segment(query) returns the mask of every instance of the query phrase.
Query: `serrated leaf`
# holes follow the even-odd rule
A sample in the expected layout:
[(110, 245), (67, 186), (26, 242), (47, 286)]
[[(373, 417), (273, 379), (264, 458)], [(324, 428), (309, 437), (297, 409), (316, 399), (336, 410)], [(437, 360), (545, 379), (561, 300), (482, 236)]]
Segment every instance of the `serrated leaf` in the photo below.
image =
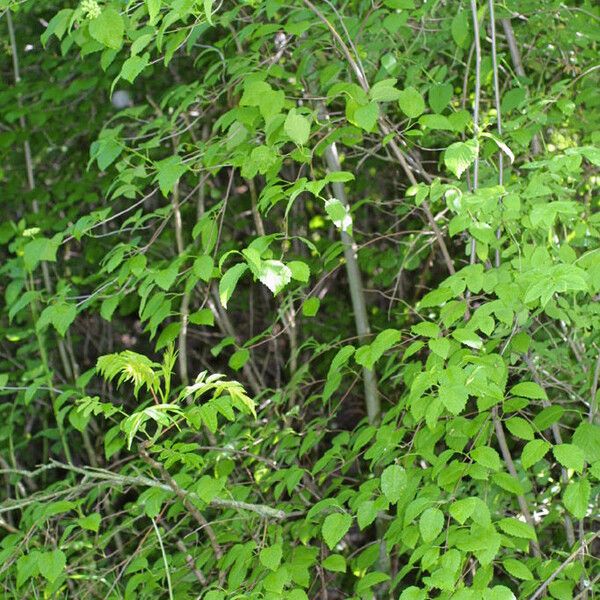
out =
[(91, 514), (81, 517), (77, 519), (77, 523), (84, 529), (98, 533), (101, 520), (101, 515), (98, 513), (91, 513)]
[(167, 197), (169, 193), (173, 192), (175, 186), (181, 177), (187, 170), (187, 166), (182, 161), (181, 157), (177, 156), (171, 156), (156, 163), (157, 171), (156, 180), (158, 181), (160, 189), (164, 197)]
[(124, 22), (119, 12), (110, 6), (104, 8), (99, 16), (89, 22), (89, 31), (91, 36), (97, 41), (110, 48), (119, 49), (123, 43), (124, 29)]
[(585, 456), (583, 450), (574, 444), (561, 444), (553, 447), (553, 453), (556, 459), (560, 464), (568, 469), (572, 469), (580, 473), (583, 471), (585, 460)]
[(322, 527), (322, 536), (331, 551), (346, 534), (352, 525), (352, 517), (345, 513), (340, 513), (336, 512), (327, 516), (324, 521)]
[(432, 507), (425, 510), (421, 515), (419, 522), (419, 529), (424, 542), (429, 543), (436, 539), (442, 530), (444, 525), (444, 515), (440, 509)]
[(305, 283), (309, 281), (310, 275), (310, 270), (308, 266), (305, 262), (301, 261), (291, 261), (286, 265), (290, 270), (292, 278), (298, 281)]
[(275, 544), (272, 546), (263, 548), (259, 554), (259, 559), (262, 565), (271, 570), (276, 571), (279, 566), (281, 562), (282, 554), (282, 544)]
[(583, 519), (587, 514), (591, 493), (591, 483), (586, 479), (580, 479), (579, 481), (569, 483), (563, 494), (563, 502), (568, 511), (577, 519)]
[(51, 324), (62, 337), (64, 337), (69, 327), (75, 319), (77, 314), (77, 310), (75, 304), (68, 304), (64, 302), (58, 302), (47, 307), (42, 311), (36, 324), (37, 329), (41, 329)]
[(284, 123), (284, 130), (293, 142), (300, 146), (304, 146), (308, 142), (310, 134), (310, 123), (308, 119), (296, 111), (296, 109), (291, 109), (288, 114)]
[(547, 395), (541, 386), (534, 382), (521, 382), (511, 388), (510, 393), (514, 396), (521, 396), (526, 398), (535, 399), (547, 399)]
[(398, 465), (389, 465), (383, 472), (381, 476), (381, 489), (387, 500), (391, 503), (397, 503), (401, 498), (402, 493), (407, 484), (407, 477), (405, 469)]
[(472, 458), (479, 464), (492, 470), (499, 470), (501, 465), (500, 460), (500, 456), (496, 450), (488, 446), (479, 446), (470, 452)]
[(27, 243), (23, 249), (23, 257), (25, 265), (28, 271), (32, 271), (40, 261), (45, 261), (56, 262), (56, 257), (61, 238), (59, 236), (55, 236), (51, 239), (45, 238), (37, 238)]
[(521, 456), (521, 465), (526, 469), (531, 467), (543, 458), (551, 447), (549, 443), (544, 440), (535, 439), (528, 442), (523, 449)]
[(469, 140), (466, 142), (456, 142), (450, 145), (446, 150), (444, 154), (444, 162), (447, 168), (458, 178), (470, 167), (478, 156), (479, 146), (475, 140)]
[(266, 260), (260, 262), (258, 273), (259, 280), (275, 295), (285, 288), (291, 281), (292, 273), (290, 269), (283, 263), (277, 260)]
[(377, 515), (377, 510), (374, 501), (366, 501), (361, 503), (357, 511), (357, 521), (360, 529), (362, 530), (366, 527), (370, 525), (375, 519)]
[(537, 539), (534, 529), (526, 523), (515, 518), (504, 518), (497, 523), (501, 530), (510, 535), (515, 537), (533, 540)]
[(141, 56), (134, 55), (127, 59), (123, 64), (120, 73), (120, 77), (132, 84), (135, 80), (148, 64), (150, 57), (149, 53), (145, 53)]
[(347, 568), (345, 559), (342, 555), (336, 554), (330, 554), (322, 563), (322, 567), (330, 571), (334, 572), (338, 572), (345, 573)]
[(193, 269), (194, 275), (203, 281), (209, 282), (212, 276), (213, 271), (214, 267), (214, 262), (212, 256), (208, 255), (204, 255), (195, 259), (193, 265)]
[(515, 436), (525, 440), (534, 440), (534, 431), (532, 427), (529, 422), (524, 419), (520, 417), (512, 417), (505, 422), (506, 427), (509, 431), (509, 432)]
[(55, 581), (62, 573), (66, 565), (66, 556), (60, 549), (48, 552), (41, 552), (39, 555), (39, 561), (38, 565), (40, 574), (51, 583)]
[(533, 580), (534, 578), (532, 573), (528, 567), (521, 561), (514, 559), (510, 558), (504, 560), (502, 564), (505, 570), (511, 575), (519, 579), (524, 580)]
[(219, 294), (220, 300), (224, 308), (226, 308), (227, 304), (231, 297), (239, 280), (248, 268), (248, 265), (244, 263), (239, 263), (226, 271), (219, 283)]

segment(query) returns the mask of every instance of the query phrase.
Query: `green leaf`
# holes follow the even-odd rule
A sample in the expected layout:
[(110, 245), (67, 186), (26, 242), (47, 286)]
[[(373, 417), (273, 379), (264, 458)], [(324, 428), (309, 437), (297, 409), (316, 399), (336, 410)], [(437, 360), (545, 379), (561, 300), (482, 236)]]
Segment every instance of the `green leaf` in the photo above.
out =
[(122, 18), (118, 11), (109, 6), (104, 8), (99, 16), (89, 22), (89, 31), (91, 36), (97, 41), (110, 48), (119, 49), (123, 43), (124, 29), (124, 23)]
[(444, 154), (444, 162), (447, 168), (458, 178), (470, 167), (478, 156), (479, 148), (478, 144), (476, 140), (469, 140), (466, 142), (456, 142), (450, 145), (446, 150)]
[(155, 180), (157, 180), (161, 191), (164, 197), (166, 197), (171, 193), (172, 193), (176, 184), (180, 178), (187, 170), (187, 166), (183, 164), (181, 157), (175, 155), (167, 158), (156, 163), (157, 173)]
[(45, 238), (37, 238), (27, 243), (23, 249), (23, 255), (25, 266), (28, 271), (33, 271), (40, 261), (47, 261), (56, 262), (56, 254), (61, 240), (61, 236), (55, 236), (51, 239)]
[(404, 588), (399, 597), (399, 600), (426, 600), (426, 591), (420, 589), (415, 586), (411, 586)]
[(286, 285), (290, 283), (292, 277), (292, 273), (288, 266), (277, 260), (266, 260), (260, 262), (258, 277), (261, 282), (275, 295), (285, 288)]
[(304, 146), (308, 142), (310, 134), (310, 123), (307, 118), (297, 112), (296, 109), (291, 109), (288, 114), (284, 123), (284, 130), (293, 142), (300, 146)]
[(36, 328), (41, 329), (45, 327), (49, 324), (52, 324), (59, 334), (64, 337), (69, 327), (75, 319), (77, 314), (77, 310), (75, 304), (68, 304), (64, 302), (58, 302), (47, 307), (42, 311), (36, 324)]
[(342, 555), (336, 554), (330, 554), (322, 563), (322, 567), (330, 571), (334, 572), (338, 572), (345, 573), (347, 568), (345, 559)]
[(174, 341), (180, 333), (181, 327), (181, 321), (170, 323), (161, 331), (156, 343), (155, 350), (157, 352), (164, 348)]
[(534, 529), (526, 523), (515, 518), (504, 518), (497, 523), (500, 529), (509, 535), (515, 537), (533, 540), (537, 539)]
[(425, 510), (421, 515), (419, 522), (419, 529), (424, 542), (429, 543), (436, 539), (442, 530), (444, 525), (444, 515), (440, 509), (432, 507)]
[(505, 570), (511, 575), (519, 579), (524, 580), (533, 580), (534, 576), (530, 570), (522, 561), (510, 558), (504, 560), (502, 564)]
[(92, 514), (77, 519), (77, 523), (84, 529), (95, 532), (98, 532), (101, 521), (101, 515), (98, 513), (90, 513)]
[(585, 456), (583, 450), (577, 446), (572, 444), (561, 444), (553, 447), (553, 453), (557, 461), (564, 467), (568, 469), (572, 469), (580, 473), (583, 471), (585, 460)]
[(302, 312), (304, 316), (309, 317), (314, 317), (317, 313), (320, 306), (320, 302), (319, 298), (313, 296), (309, 298), (303, 303), (302, 308)]
[(453, 88), (452, 84), (446, 83), (436, 83), (429, 89), (428, 98), (429, 104), (433, 111), (440, 114), (448, 105), (453, 95)]
[(53, 17), (49, 22), (44, 32), (40, 38), (44, 47), (49, 39), (54, 34), (60, 41), (66, 32), (73, 13), (73, 9), (63, 9), (53, 16)]
[(506, 428), (515, 436), (525, 440), (534, 440), (534, 431), (532, 427), (529, 422), (524, 419), (520, 417), (512, 417), (505, 422)]
[(526, 398), (535, 399), (547, 399), (547, 396), (544, 390), (537, 383), (531, 382), (521, 382), (511, 388), (510, 393), (514, 396), (521, 396)]
[(572, 438), (572, 443), (579, 447), (584, 452), (587, 462), (592, 463), (600, 460), (600, 427), (595, 424), (584, 421), (577, 426)]
[(436, 338), (428, 340), (428, 345), (432, 352), (437, 355), (444, 359), (446, 359), (449, 355), (451, 347), (451, 342), (446, 338)]
[(455, 14), (451, 24), (451, 31), (452, 37), (458, 46), (462, 48), (466, 47), (469, 35), (469, 16), (467, 11), (461, 10)]
[(276, 571), (279, 566), (281, 562), (282, 554), (282, 544), (275, 544), (272, 546), (263, 548), (260, 552), (259, 559), (262, 565), (271, 570)]
[(358, 582), (356, 589), (357, 594), (363, 596), (370, 588), (390, 579), (389, 575), (385, 573), (376, 571), (368, 573), (361, 578)]
[(189, 315), (189, 322), (195, 325), (203, 325), (214, 326), (214, 315), (210, 309), (206, 308), (205, 309), (201, 309)]
[(152, 25), (156, 23), (157, 17), (160, 11), (162, 0), (146, 0), (146, 4), (149, 16), (150, 24)]
[(521, 456), (521, 465), (526, 469), (534, 465), (543, 458), (551, 447), (549, 443), (544, 440), (535, 439), (528, 442), (523, 449)]
[(369, 95), (373, 101), (384, 102), (395, 101), (399, 99), (401, 94), (399, 90), (395, 86), (397, 79), (384, 79), (374, 84), (369, 91)]
[(66, 564), (66, 556), (60, 549), (48, 552), (43, 552), (39, 554), (39, 571), (41, 575), (51, 583), (55, 581), (64, 571)]
[(21, 585), (31, 578), (37, 576), (39, 572), (39, 565), (41, 553), (37, 550), (34, 550), (20, 557), (17, 561), (17, 576), (16, 583), (18, 589)]
[(327, 214), (335, 226), (335, 227), (345, 232), (352, 236), (352, 218), (349, 209), (339, 200), (335, 198), (330, 198), (325, 203), (325, 209)]
[(499, 470), (501, 465), (500, 457), (497, 451), (490, 447), (486, 446), (479, 446), (471, 451), (471, 456), (478, 464), (495, 471)]
[(310, 275), (310, 270), (308, 266), (305, 262), (299, 261), (292, 261), (286, 264), (290, 270), (292, 278), (305, 283), (309, 281)]
[(508, 473), (495, 473), (491, 476), (494, 483), (503, 489), (515, 495), (522, 495), (524, 492), (523, 488), (519, 481)]
[(352, 524), (352, 517), (345, 513), (340, 513), (336, 512), (327, 516), (324, 521), (322, 527), (322, 536), (331, 551), (341, 539), (346, 535)]
[(364, 106), (359, 106), (354, 112), (352, 120), (353, 123), (366, 131), (370, 132), (375, 129), (379, 115), (379, 108), (377, 102), (371, 102)]
[(207, 21), (211, 26), (215, 24), (214, 23), (212, 18), (212, 14), (213, 0), (203, 0), (203, 5), (205, 14)]
[(124, 62), (120, 72), (120, 77), (132, 84), (138, 76), (145, 68), (148, 65), (150, 57), (149, 53), (145, 53), (141, 56), (132, 56)]
[(361, 503), (357, 511), (357, 521), (360, 529), (362, 530), (373, 522), (377, 516), (377, 511), (376, 506), (374, 501), (366, 501)]
[(248, 349), (243, 348), (238, 350), (233, 354), (229, 360), (228, 364), (230, 368), (237, 371), (243, 367), (246, 363), (250, 357), (250, 353)]
[(405, 115), (410, 118), (417, 118), (425, 111), (425, 102), (421, 93), (413, 87), (409, 87), (400, 92), (398, 103), (400, 108)]
[(427, 114), (420, 117), (419, 123), (422, 127), (426, 129), (448, 131), (454, 131), (455, 127), (449, 119), (448, 117), (442, 115), (436, 114)]
[(591, 494), (591, 483), (586, 479), (580, 479), (579, 481), (569, 483), (563, 494), (563, 502), (568, 511), (577, 519), (583, 519), (586, 515), (587, 512)]
[(374, 341), (370, 345), (366, 345), (358, 349), (356, 353), (355, 359), (358, 364), (372, 370), (376, 362), (382, 357), (384, 353), (395, 345), (401, 338), (401, 332), (395, 329), (386, 329), (378, 334)]
[(220, 300), (224, 308), (226, 308), (229, 300), (233, 293), (239, 280), (248, 268), (247, 263), (239, 263), (228, 269), (219, 282), (219, 294)]
[(214, 267), (214, 263), (213, 258), (209, 255), (204, 255), (195, 259), (193, 266), (193, 271), (196, 276), (203, 281), (209, 282), (212, 277)]
[(381, 476), (381, 489), (383, 494), (390, 503), (396, 503), (400, 501), (402, 493), (407, 484), (407, 477), (405, 469), (398, 465), (389, 465), (383, 472)]

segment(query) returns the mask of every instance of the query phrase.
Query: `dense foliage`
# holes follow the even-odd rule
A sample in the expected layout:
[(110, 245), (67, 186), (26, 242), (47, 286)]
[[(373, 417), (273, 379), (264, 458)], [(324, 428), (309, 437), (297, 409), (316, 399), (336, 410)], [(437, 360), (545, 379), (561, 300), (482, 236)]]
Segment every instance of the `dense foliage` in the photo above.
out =
[(221, 599), (451, 598), (456, 599), (591, 598), (600, 593), (598, 555), (600, 464), (600, 243), (597, 189), (600, 175), (599, 6), (590, 0), (461, 0), (80, 0), (1, 0), (0, 146), (2, 199), (0, 289), (0, 582), (2, 598)]

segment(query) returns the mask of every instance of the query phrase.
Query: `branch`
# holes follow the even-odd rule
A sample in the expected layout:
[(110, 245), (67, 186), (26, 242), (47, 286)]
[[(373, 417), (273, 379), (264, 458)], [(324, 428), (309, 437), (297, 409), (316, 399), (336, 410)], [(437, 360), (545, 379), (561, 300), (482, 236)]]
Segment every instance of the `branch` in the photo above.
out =
[[(172, 492), (173, 490), (170, 486), (154, 479), (142, 476), (128, 476), (113, 473), (104, 469), (98, 469), (87, 467), (78, 467), (52, 460), (50, 464), (31, 472), (21, 471), (19, 473), (28, 476), (34, 476), (38, 473), (51, 468), (62, 469), (80, 474), (90, 479), (120, 485), (130, 485), (157, 488)], [(288, 514), (282, 510), (262, 505), (227, 499), (215, 498), (207, 504), (216, 508), (253, 512), (264, 518), (278, 520), (283, 520), (297, 515)], [(34, 495), (24, 499), (16, 500), (9, 499), (0, 505), (0, 514), (27, 506), (37, 502), (42, 502), (73, 491), (73, 487), (68, 489), (47, 494)], [(98, 484), (81, 482), (78, 487), (78, 491), (91, 488)], [(204, 502), (197, 494), (186, 490), (184, 494), (191, 499)]]

